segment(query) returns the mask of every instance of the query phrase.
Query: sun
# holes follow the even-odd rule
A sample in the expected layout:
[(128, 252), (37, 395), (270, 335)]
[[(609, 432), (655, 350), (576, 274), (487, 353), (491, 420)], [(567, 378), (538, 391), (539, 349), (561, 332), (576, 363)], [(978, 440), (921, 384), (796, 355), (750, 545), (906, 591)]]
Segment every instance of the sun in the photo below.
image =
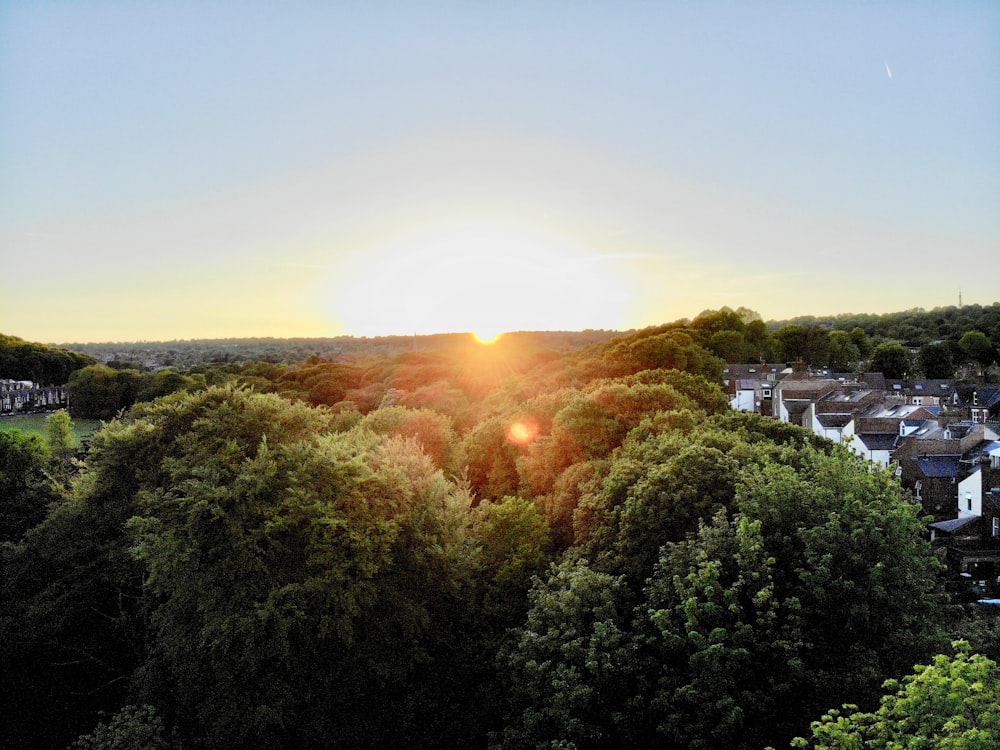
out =
[(497, 342), (503, 334), (505, 332), (489, 328), (480, 328), (479, 330), (473, 331), (473, 336), (478, 343), (485, 345), (491, 345)]
[(576, 330), (617, 327), (629, 297), (607, 268), (586, 245), (549, 231), (473, 223), (404, 233), (378, 245), (358, 249), (347, 268), (341, 268), (328, 291), (332, 315), (343, 330), (353, 335), (424, 334), (472, 331), (476, 340), (484, 344), (495, 342), (502, 333), (523, 330)]

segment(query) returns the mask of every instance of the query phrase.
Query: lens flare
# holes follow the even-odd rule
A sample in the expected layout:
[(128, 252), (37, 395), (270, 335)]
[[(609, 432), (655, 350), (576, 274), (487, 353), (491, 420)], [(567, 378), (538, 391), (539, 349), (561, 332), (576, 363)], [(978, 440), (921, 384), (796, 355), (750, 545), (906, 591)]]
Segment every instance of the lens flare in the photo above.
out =
[(527, 445), (534, 441), (540, 431), (540, 426), (537, 420), (528, 414), (513, 421), (509, 426), (507, 432), (507, 439), (511, 442), (517, 445)]

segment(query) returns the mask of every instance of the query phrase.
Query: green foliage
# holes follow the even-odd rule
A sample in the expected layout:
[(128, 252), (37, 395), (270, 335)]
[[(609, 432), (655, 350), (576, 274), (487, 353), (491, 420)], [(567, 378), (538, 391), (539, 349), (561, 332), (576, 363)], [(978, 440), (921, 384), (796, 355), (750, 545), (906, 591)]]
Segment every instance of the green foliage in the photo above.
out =
[(469, 482), (471, 488), (479, 499), (499, 500), (506, 496), (518, 494), (520, 482), (517, 466), (517, 461), (521, 449), (507, 437), (514, 418), (505, 419), (499, 416), (493, 416), (481, 421), (463, 437), (457, 448), (456, 465), (460, 474)]
[[(557, 738), (592, 747), (754, 748), (791, 738), (805, 717), (838, 699), (874, 695), (881, 681), (941, 644), (943, 608), (936, 577), (939, 566), (923, 536), (923, 526), (893, 478), (803, 430), (755, 416), (731, 413), (679, 430), (656, 421), (636, 431), (614, 455), (602, 480), (591, 480), (574, 517), (577, 536), (565, 559), (579, 559), (585, 580), (613, 581), (616, 618), (602, 625), (610, 638), (599, 651), (561, 650), (554, 643), (578, 644), (594, 625), (571, 620), (565, 631), (551, 619), (532, 620), (553, 609), (548, 597), (570, 590), (571, 570), (562, 566), (534, 596), (527, 627), (504, 654), (519, 701), (508, 714), (505, 747), (546, 746)], [(633, 616), (621, 616), (631, 601)]]
[(136, 401), (144, 380), (143, 374), (133, 370), (116, 370), (105, 365), (92, 365), (73, 372), (67, 385), (69, 396), (69, 412), (74, 417), (109, 420), (133, 405)]
[(918, 665), (902, 681), (890, 680), (883, 686), (888, 691), (875, 712), (860, 712), (855, 705), (846, 704), (843, 711), (832, 710), (811, 725), (812, 734), (808, 739), (799, 737), (792, 742), (793, 747), (832, 750), (843, 748), (871, 748), (875, 750), (937, 748), (952, 750), (991, 750), (1000, 744), (1000, 669), (994, 661), (971, 652), (967, 643), (960, 641), (954, 643), (955, 656), (937, 655), (929, 665)]
[(997, 350), (988, 336), (981, 331), (975, 330), (966, 333), (958, 340), (959, 348), (966, 360), (974, 362), (984, 369), (997, 360)]
[(64, 486), (73, 468), (73, 459), (77, 445), (73, 423), (66, 410), (60, 410), (49, 415), (45, 421), (46, 440), (50, 455), (50, 467), (53, 479)]
[(435, 620), (449, 611), (462, 570), (461, 519), (454, 517), (468, 500), (436, 470), (413, 440), (377, 437), (367, 430), (324, 434), (325, 417), (308, 406), (290, 403), (272, 395), (215, 389), (142, 406), (137, 421), (166, 452), (137, 494), (138, 510), (129, 523), (136, 556), (146, 566), (145, 590), (152, 595), (150, 622), (163, 675), (170, 683), (190, 736), (205, 736), (211, 745), (323, 746), (330, 731), (351, 745), (364, 734), (383, 732), (371, 721), (390, 707), (433, 643)]
[(944, 343), (927, 344), (920, 348), (918, 355), (918, 365), (924, 376), (931, 379), (945, 379), (953, 377), (955, 373), (955, 364), (952, 357), (951, 347)]
[[(301, 748), (484, 747), (612, 748), (633, 747), (747, 748), (787, 742), (824, 708), (848, 700), (873, 706), (881, 683), (940, 649), (943, 607), (923, 526), (894, 479), (802, 428), (730, 410), (720, 383), (723, 359), (773, 357), (779, 344), (818, 364), (854, 365), (872, 353), (867, 331), (804, 321), (772, 337), (755, 313), (725, 309), (615, 338), (608, 332), (511, 336), (485, 348), (464, 337), (445, 337), (423, 352), (416, 340), (369, 341), (344, 359), (315, 342), (251, 344), (273, 361), (246, 362), (250, 351), (223, 341), (201, 352), (221, 361), (191, 373), (91, 366), (74, 374), (73, 403), (116, 419), (93, 436), (90, 451), (57, 491), (51, 454), (70, 454), (66, 415), (53, 418), (51, 441), (0, 436), (0, 475), (5, 527), (0, 635), (5, 746), (144, 746)], [(962, 625), (978, 646), (996, 648), (986, 620)], [(965, 323), (941, 313), (951, 353)], [(191, 354), (182, 341), (163, 352), (180, 364)], [(119, 353), (119, 361), (156, 359), (138, 350)], [(565, 342), (560, 350), (538, 348), (539, 340)]]
[[(1000, 302), (995, 302), (990, 305), (966, 305), (935, 308), (929, 311), (918, 308), (904, 311), (879, 315), (873, 314), (845, 314), (823, 318), (808, 316), (798, 318), (775, 325), (779, 327), (785, 324), (814, 325), (830, 330), (861, 331), (876, 341), (893, 340), (903, 342), (909, 346), (918, 347), (936, 340), (958, 341), (969, 330), (978, 330), (984, 333), (993, 341), (1000, 340)], [(868, 356), (868, 352), (862, 347), (862, 356)]]
[(626, 627), (627, 611), (621, 606), (625, 589), (621, 579), (593, 571), (584, 564), (563, 564), (550, 575), (547, 582), (531, 590), (531, 605), (525, 626), (514, 631), (511, 645), (502, 650), (499, 659), (506, 679), (505, 686), (511, 706), (504, 730), (495, 738), (494, 747), (507, 749), (522, 748), (557, 747), (578, 749), (622, 747), (614, 707), (620, 703), (628, 676)]
[(412, 409), (401, 406), (390, 406), (373, 411), (360, 420), (360, 426), (382, 435), (392, 435), (413, 438), (433, 461), (438, 468), (450, 467), (452, 456), (456, 441), (456, 436), (449, 417), (429, 409)]
[(48, 506), (57, 496), (47, 474), (50, 456), (46, 446), (39, 436), (16, 431), (0, 431), (0, 542), (13, 542), (19, 540), (26, 531), (41, 522), (47, 513)]
[(94, 359), (86, 355), (37, 343), (31, 343), (14, 336), (0, 334), (0, 379), (26, 380), (46, 385), (62, 385), (66, 383), (73, 372), (94, 363)]
[(760, 522), (743, 517), (731, 522), (722, 511), (689, 542), (667, 547), (647, 590), (648, 614), (657, 636), (652, 640), (656, 660), (663, 665), (656, 677), (654, 704), (659, 720), (657, 729), (668, 745), (695, 749), (714, 748), (758, 747), (774, 728), (773, 720), (780, 716), (806, 678), (802, 655), (802, 629), (798, 601), (785, 599), (780, 593), (778, 562), (768, 551)]
[(664, 330), (653, 328), (616, 340), (605, 355), (606, 374), (612, 376), (632, 374), (645, 370), (666, 369), (680, 370), (705, 377), (711, 382), (720, 382), (724, 361), (700, 346), (689, 333), (679, 329)]
[(885, 342), (875, 347), (871, 365), (873, 371), (883, 373), (888, 379), (903, 379), (912, 371), (911, 359), (908, 350), (900, 344), (895, 342)]
[(818, 365), (825, 364), (830, 356), (829, 348), (830, 342), (828, 332), (816, 325), (805, 325), (790, 324), (780, 328), (775, 335), (780, 343), (783, 360), (789, 362), (800, 360), (810, 365)]
[(543, 573), (551, 559), (551, 534), (544, 518), (532, 502), (516, 497), (508, 497), (497, 503), (484, 501), (473, 510), (471, 536), (478, 553), (480, 587), (483, 591), (482, 614), (501, 630), (519, 623), (527, 608), (527, 600), (532, 578)]
[(170, 746), (166, 740), (164, 724), (152, 705), (137, 706), (128, 704), (106, 722), (102, 722), (89, 734), (80, 736), (71, 746), (71, 750), (167, 750)]
[(850, 333), (843, 331), (831, 331), (828, 335), (828, 356), (827, 365), (833, 372), (842, 372), (855, 370), (861, 362), (862, 356), (860, 348)]

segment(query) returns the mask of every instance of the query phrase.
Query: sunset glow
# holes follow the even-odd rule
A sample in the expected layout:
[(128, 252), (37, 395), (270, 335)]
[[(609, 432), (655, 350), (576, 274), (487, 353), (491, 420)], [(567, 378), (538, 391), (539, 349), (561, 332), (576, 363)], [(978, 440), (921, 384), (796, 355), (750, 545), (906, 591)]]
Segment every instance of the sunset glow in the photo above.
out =
[[(694, 317), (706, 309), (747, 307), (768, 320), (849, 312), (882, 313), (913, 308), (994, 302), (1000, 267), (1000, 59), (996, 40), (1000, 3), (719, 4), (715, 3), (367, 3), (118, 3), (97, 0), (80, 3), (5, 3), (0, 14), (0, 258), (33, 270), (0, 274), (0, 332), (51, 343), (237, 337), (372, 336), (531, 330), (633, 329)], [(974, 258), (979, 272), (945, 283), (916, 258)]]
[(470, 225), (442, 229), (436, 228), (400, 237), (357, 252), (344, 273), (331, 280), (329, 315), (333, 324), (362, 335), (456, 332), (473, 332), (481, 342), (493, 341), (503, 332), (526, 330), (577, 330), (624, 325), (628, 297), (623, 280), (608, 265), (595, 262), (585, 247), (551, 233), (487, 225)]

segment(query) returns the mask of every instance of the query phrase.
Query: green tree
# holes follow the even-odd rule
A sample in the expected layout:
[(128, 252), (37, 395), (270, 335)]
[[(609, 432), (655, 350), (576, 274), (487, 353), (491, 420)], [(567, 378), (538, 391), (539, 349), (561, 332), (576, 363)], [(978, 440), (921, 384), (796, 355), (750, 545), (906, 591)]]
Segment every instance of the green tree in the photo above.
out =
[(170, 745), (165, 738), (165, 728), (163, 722), (152, 705), (141, 706), (129, 705), (124, 707), (106, 722), (102, 722), (90, 733), (79, 737), (71, 746), (71, 750), (169, 750)]
[(862, 358), (866, 358), (870, 356), (873, 350), (873, 346), (870, 341), (864, 329), (860, 327), (854, 327), (850, 332), (850, 338), (857, 348)]
[(883, 373), (886, 378), (893, 379), (901, 379), (906, 377), (912, 369), (912, 363), (908, 350), (900, 344), (895, 342), (884, 342), (875, 348), (871, 365), (873, 371)]
[(74, 417), (109, 420), (134, 404), (145, 381), (146, 376), (134, 370), (116, 370), (105, 365), (92, 365), (73, 372), (67, 384), (70, 415)]
[(543, 573), (549, 564), (551, 553), (551, 535), (543, 517), (533, 502), (516, 497), (508, 497), (497, 503), (484, 501), (473, 510), (471, 538), (476, 547), (479, 566), (478, 580), (483, 589), (482, 616), (500, 630), (519, 624), (527, 608), (528, 596), (532, 578)]
[(815, 325), (804, 326), (795, 324), (790, 324), (779, 329), (775, 335), (781, 345), (784, 361), (792, 361), (801, 360), (810, 365), (817, 365), (825, 363), (828, 358), (828, 333)]
[(856, 368), (861, 360), (861, 352), (849, 333), (842, 331), (831, 331), (828, 335), (829, 358), (828, 363), (829, 368), (836, 372), (850, 371)]
[(65, 410), (60, 410), (46, 417), (45, 424), (46, 439), (51, 459), (51, 468), (53, 477), (61, 484), (66, 484), (72, 465), (73, 457), (77, 446), (77, 442), (71, 418)]
[(468, 497), (444, 478), (412, 439), (377, 436), (364, 428), (340, 434), (326, 431), (330, 418), (306, 405), (287, 402), (277, 396), (211, 388), (198, 394), (178, 394), (137, 409), (135, 426), (166, 451), (136, 495), (139, 508), (129, 523), (137, 558), (143, 563), (158, 672), (151, 685), (169, 685), (182, 731), (189, 737), (205, 736), (212, 746), (303, 747), (393, 745), (413, 726), (411, 698), (418, 667), (427, 669), (428, 655), (444, 648), (444, 625), (455, 606), (468, 563), (461, 537)]
[(808, 739), (799, 737), (793, 741), (792, 747), (825, 750), (861, 748), (884, 750), (899, 748), (947, 748), (951, 750), (991, 750), (1000, 745), (1000, 669), (995, 662), (981, 655), (971, 653), (968, 643), (960, 641), (954, 643), (955, 656), (937, 655), (931, 664), (918, 666), (901, 681), (891, 680), (883, 685), (888, 692), (875, 712), (860, 712), (855, 705), (846, 704), (843, 711), (831, 710), (812, 726), (812, 734)]
[(997, 359), (997, 351), (990, 339), (980, 331), (973, 330), (966, 333), (959, 339), (959, 346), (968, 361), (976, 362), (982, 370), (988, 367)]
[(16, 430), (11, 431), (1, 430), (0, 435), (0, 542), (16, 542), (26, 532), (44, 519), (50, 505), (57, 497), (48, 475), (50, 457), (46, 446), (39, 436)]
[(593, 571), (583, 564), (564, 563), (531, 592), (531, 606), (525, 625), (513, 632), (513, 639), (498, 656), (505, 679), (506, 694), (510, 703), (503, 731), (495, 738), (494, 747), (508, 749), (550, 747), (583, 750), (626, 746), (616, 726), (630, 672), (620, 650), (627, 647), (627, 592), (621, 579)]
[(935, 343), (922, 346), (918, 353), (918, 366), (926, 378), (937, 379), (947, 379), (953, 377), (955, 373), (955, 369), (950, 346), (945, 343)]
[(660, 713), (657, 730), (668, 745), (702, 750), (709, 748), (760, 747), (774, 728), (774, 722), (806, 679), (800, 646), (804, 635), (797, 603), (780, 596), (778, 562), (767, 549), (761, 522), (742, 517), (732, 522), (721, 511), (710, 525), (702, 525), (696, 540), (668, 547), (647, 590), (648, 612), (655, 636), (652, 642), (656, 661), (664, 665), (656, 679), (654, 704)]

